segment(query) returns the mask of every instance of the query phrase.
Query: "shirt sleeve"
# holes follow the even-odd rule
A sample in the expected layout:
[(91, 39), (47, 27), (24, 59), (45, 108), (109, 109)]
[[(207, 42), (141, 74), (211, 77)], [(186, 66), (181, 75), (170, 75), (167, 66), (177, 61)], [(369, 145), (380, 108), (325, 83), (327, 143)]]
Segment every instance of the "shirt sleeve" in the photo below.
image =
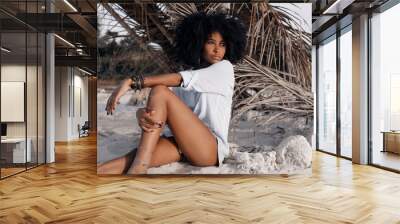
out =
[(186, 90), (193, 90), (197, 92), (210, 93), (218, 94), (226, 96), (230, 96), (233, 94), (234, 82), (234, 76), (233, 67), (231, 63), (227, 60), (223, 60), (205, 68), (194, 70), (188, 70), (180, 72), (183, 80), (180, 87), (184, 88)]

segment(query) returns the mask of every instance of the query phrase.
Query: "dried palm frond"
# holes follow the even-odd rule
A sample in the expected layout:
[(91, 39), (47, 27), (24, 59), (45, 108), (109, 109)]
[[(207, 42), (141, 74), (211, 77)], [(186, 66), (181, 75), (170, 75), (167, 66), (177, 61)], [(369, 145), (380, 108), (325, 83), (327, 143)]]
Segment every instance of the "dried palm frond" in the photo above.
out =
[(196, 5), (193, 3), (173, 3), (169, 4), (166, 4), (166, 11), (167, 13), (170, 17), (172, 22), (176, 23), (180, 19), (186, 16), (198, 11)]
[(237, 119), (246, 112), (252, 110), (274, 112), (281, 112), (280, 116), (289, 114), (290, 113), (302, 116), (310, 116), (313, 112), (313, 94), (300, 86), (290, 82), (281, 77), (284, 75), (281, 71), (271, 69), (265, 66), (260, 65), (257, 61), (247, 56), (243, 61), (243, 62), (235, 66), (235, 78), (234, 107), (233, 120)]
[(248, 55), (252, 58), (256, 60), (262, 65), (284, 72), (292, 75), (287, 75), (283, 74), (283, 77), (290, 82), (300, 85), (309, 90), (311, 89), (311, 34), (306, 32), (299, 23), (302, 17), (282, 6), (272, 6), (266, 3), (251, 4), (251, 7), (233, 7), (232, 10), (235, 10), (234, 14), (248, 15), (248, 25), (249, 29), (248, 34)]

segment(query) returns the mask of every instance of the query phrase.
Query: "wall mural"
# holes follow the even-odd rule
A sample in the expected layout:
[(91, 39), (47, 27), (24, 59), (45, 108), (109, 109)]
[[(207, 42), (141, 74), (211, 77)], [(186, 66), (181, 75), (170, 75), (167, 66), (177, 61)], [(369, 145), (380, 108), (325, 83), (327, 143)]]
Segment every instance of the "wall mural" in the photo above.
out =
[(286, 3), (272, 4), (264, 3), (172, 3), (168, 4), (98, 3), (98, 12), (98, 174), (258, 174), (295, 173), (310, 169), (312, 161), (311, 139), (313, 132), (313, 101), (311, 69), (311, 3), (290, 4)]

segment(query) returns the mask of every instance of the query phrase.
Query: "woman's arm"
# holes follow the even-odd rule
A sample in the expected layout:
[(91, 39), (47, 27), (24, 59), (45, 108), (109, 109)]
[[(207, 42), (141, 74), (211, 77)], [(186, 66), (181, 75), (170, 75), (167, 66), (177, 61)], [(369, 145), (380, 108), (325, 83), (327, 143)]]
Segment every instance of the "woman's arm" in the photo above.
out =
[[(182, 81), (182, 76), (178, 73), (168, 73), (166, 74), (156, 75), (152, 76), (148, 76), (144, 77), (144, 83), (143, 88), (149, 87), (150, 88), (159, 85), (164, 85), (170, 87), (176, 87), (180, 85)], [(130, 87), (133, 83), (133, 80), (130, 78), (126, 78), (121, 84), (122, 88), (120, 89), (124, 90), (123, 94), (122, 95), (126, 93), (130, 88)]]
[[(169, 73), (167, 74), (163, 74), (155, 76), (150, 76), (144, 77), (144, 87), (151, 87), (149, 88), (159, 85), (164, 85), (170, 87), (175, 87), (180, 86), (180, 85), (182, 81), (182, 76), (178, 73)], [(132, 84), (132, 79), (131, 82)]]
[[(149, 88), (159, 85), (164, 85), (169, 87), (173, 87), (178, 86), (181, 84), (182, 80), (182, 76), (178, 73), (170, 73), (166, 74), (163, 74), (155, 76), (150, 76), (144, 77), (144, 85), (141, 87), (151, 87)], [(112, 114), (115, 110), (117, 104), (119, 103), (119, 99), (130, 89), (133, 82), (134, 81), (130, 78), (126, 78), (128, 79), (123, 80), (118, 88), (114, 90), (110, 97), (109, 98), (106, 107), (107, 114)]]

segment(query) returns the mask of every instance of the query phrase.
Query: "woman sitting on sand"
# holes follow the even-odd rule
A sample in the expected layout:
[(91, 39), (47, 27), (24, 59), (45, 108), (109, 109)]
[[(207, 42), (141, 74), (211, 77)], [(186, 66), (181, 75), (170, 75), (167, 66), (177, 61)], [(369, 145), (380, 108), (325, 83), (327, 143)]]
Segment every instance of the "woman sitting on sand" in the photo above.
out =
[[(140, 108), (136, 114), (139, 126), (143, 129), (138, 148), (126, 155), (101, 164), (98, 168), (98, 173), (107, 174), (141, 174), (146, 173), (148, 168), (185, 160), (195, 166), (221, 166), (223, 159), (229, 154), (228, 134), (234, 85), (234, 73), (232, 64), (241, 59), (244, 53), (246, 40), (246, 30), (238, 18), (222, 14), (215, 14), (195, 13), (183, 19), (176, 29), (175, 49), (178, 60), (194, 69), (174, 73), (143, 77), (141, 75), (126, 79), (121, 84), (112, 94), (108, 100), (106, 108), (107, 114), (112, 114), (120, 98), (131, 88), (138, 90), (144, 87), (152, 88), (145, 108)], [(164, 129), (165, 124), (169, 127)]]

